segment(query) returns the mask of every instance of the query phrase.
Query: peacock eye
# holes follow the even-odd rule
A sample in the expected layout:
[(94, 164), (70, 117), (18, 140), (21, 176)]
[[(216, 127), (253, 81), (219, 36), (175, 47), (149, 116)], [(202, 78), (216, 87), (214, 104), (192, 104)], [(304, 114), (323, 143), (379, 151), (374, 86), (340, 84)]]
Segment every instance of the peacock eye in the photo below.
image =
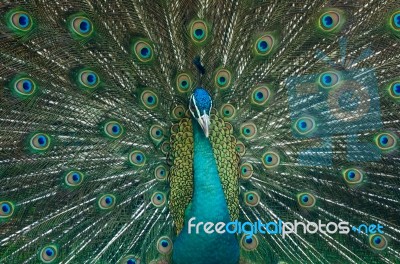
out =
[(163, 236), (159, 238), (157, 242), (157, 250), (162, 254), (168, 254), (172, 251), (173, 245), (172, 240), (167, 236)]
[(12, 216), (14, 212), (14, 206), (11, 202), (7, 201), (0, 201), (0, 219), (3, 218), (8, 218)]
[(266, 151), (262, 157), (262, 162), (265, 167), (269, 169), (278, 166), (280, 163), (280, 156), (276, 153), (272, 151)]
[(315, 123), (314, 119), (310, 117), (302, 117), (297, 120), (295, 124), (295, 129), (299, 134), (304, 135), (308, 134), (314, 130), (316, 126)]
[(184, 117), (186, 112), (185, 108), (181, 105), (177, 105), (179, 106), (174, 107), (171, 113), (171, 114), (173, 118), (178, 120), (179, 119), (183, 118)]
[(257, 248), (259, 243), (257, 237), (254, 235), (253, 235), (250, 237), (249, 238), (247, 234), (244, 234), (241, 239), (240, 244), (243, 249), (247, 251), (251, 251), (256, 249)]
[(134, 255), (129, 255), (125, 256), (119, 263), (122, 264), (140, 264), (140, 258)]
[(231, 83), (231, 74), (229, 70), (225, 69), (220, 69), (215, 73), (214, 82), (215, 86), (223, 90), (229, 87)]
[(386, 248), (387, 246), (387, 242), (386, 237), (380, 234), (374, 234), (369, 237), (369, 242), (371, 247), (377, 250), (382, 250)]
[(394, 29), (398, 31), (400, 30), (400, 11), (395, 12), (392, 16), (391, 20), (391, 24)]
[(93, 25), (91, 21), (86, 17), (82, 16), (77, 16), (71, 20), (71, 29), (72, 33), (79, 35), (77, 36), (85, 37), (89, 37), (93, 32)]
[(164, 137), (164, 131), (162, 127), (158, 125), (152, 125), (150, 129), (150, 137), (156, 142), (160, 142)]
[[(400, 97), (400, 82), (395, 82), (391, 84), (389, 92), (390, 92), (390, 95), (396, 99), (399, 99)], [(400, 17), (400, 14), (399, 15)]]
[(236, 148), (235, 148), (239, 155), (242, 156), (245, 154), (246, 150), (245, 146), (241, 141), (237, 141), (236, 146)]
[(166, 195), (164, 193), (160, 192), (154, 192), (151, 198), (151, 202), (154, 206), (159, 207), (163, 206), (165, 204), (166, 200)]
[(163, 154), (166, 154), (170, 153), (171, 149), (170, 142), (166, 141), (164, 141), (161, 146), (161, 152), (162, 150)]
[(255, 51), (257, 55), (263, 56), (267, 55), (271, 52), (274, 45), (274, 40), (273, 36), (269, 34), (265, 34), (256, 40), (255, 45)]
[(330, 31), (334, 29), (339, 25), (341, 17), (340, 14), (334, 11), (329, 11), (321, 15), (319, 21), (320, 21), (320, 25), (323, 30)]
[(141, 101), (145, 107), (149, 109), (153, 109), (157, 107), (158, 105), (158, 98), (156, 94), (149, 90), (146, 90), (142, 92), (141, 97)]
[(104, 127), (104, 131), (106, 135), (112, 138), (119, 138), (123, 133), (123, 128), (121, 124), (116, 121), (109, 121), (111, 122), (107, 122)]
[(29, 31), (32, 27), (32, 19), (30, 15), (26, 12), (22, 11), (15, 11), (17, 12), (13, 12), (10, 16), (10, 25), (12, 29), (25, 32)]
[(249, 163), (243, 163), (240, 167), (240, 174), (242, 179), (246, 179), (246, 180), (250, 178), (252, 176), (253, 172), (253, 166)]
[(344, 180), (349, 184), (354, 185), (352, 184), (357, 184), (361, 182), (362, 182), (363, 178), (363, 174), (360, 170), (353, 168), (349, 168), (351, 169), (346, 169), (343, 173)]
[(114, 195), (110, 194), (104, 194), (106, 195), (102, 195), (98, 200), (98, 205), (100, 209), (104, 209), (104, 210), (113, 208), (114, 207), (116, 203), (116, 199)]
[(302, 193), (297, 196), (298, 202), (300, 206), (306, 208), (310, 208), (314, 206), (316, 202), (316, 199), (312, 194), (308, 193)]
[(140, 167), (144, 165), (146, 161), (146, 158), (142, 151), (134, 150), (136, 151), (131, 152), (129, 156), (129, 160), (132, 165)]
[(246, 205), (253, 207), (258, 205), (260, 201), (260, 197), (259, 196), (256, 192), (252, 191), (248, 192), (247, 191), (244, 195), (244, 201)]
[(269, 100), (270, 98), (270, 93), (271, 95), (269, 88), (266, 86), (259, 86), (261, 87), (256, 87), (253, 91), (251, 95), (251, 103), (257, 106), (265, 106)]
[(143, 62), (149, 62), (154, 58), (153, 53), (153, 49), (151, 45), (146, 41), (142, 40), (137, 40), (139, 41), (135, 42), (133, 50), (134, 50), (135, 57), (140, 61)]
[(71, 171), (67, 173), (65, 177), (65, 182), (68, 186), (75, 187), (80, 185), (83, 181), (84, 176), (81, 172), (77, 171)]
[(385, 150), (391, 150), (395, 148), (397, 144), (397, 138), (394, 134), (384, 132), (386, 133), (381, 133), (376, 136), (375, 141), (376, 144), (380, 149)]
[(339, 81), (339, 75), (333, 72), (325, 72), (320, 75), (319, 80), (320, 85), (324, 88), (330, 88), (336, 85)]
[(162, 181), (163, 181), (167, 178), (168, 174), (168, 171), (164, 165), (160, 165), (156, 167), (155, 170), (154, 174), (156, 179)]
[(236, 109), (230, 104), (225, 104), (221, 106), (220, 113), (224, 120), (231, 120), (235, 115)]
[(183, 92), (187, 92), (192, 86), (192, 81), (191, 77), (188, 74), (184, 73), (180, 73), (177, 78), (176, 83), (178, 90), (179, 91), (183, 93)]
[(94, 71), (88, 70), (84, 70), (80, 72), (78, 78), (79, 82), (83, 87), (90, 88), (92, 89), (97, 87), (100, 82), (99, 76)]
[(14, 90), (18, 95), (25, 96), (29, 96), (36, 92), (36, 85), (34, 81), (32, 79), (24, 77), (25, 78), (21, 78), (15, 81), (13, 86)]
[(58, 248), (54, 245), (47, 245), (42, 248), (40, 252), (40, 258), (42, 262), (47, 263), (51, 263), (57, 258), (58, 254)]
[(201, 20), (197, 20), (193, 22), (192, 23), (190, 29), (190, 35), (192, 40), (196, 43), (201, 43), (205, 41), (207, 39), (208, 35), (208, 28), (205, 22)]
[(30, 141), (30, 146), (35, 150), (42, 151), (47, 150), (50, 144), (50, 137), (46, 134), (42, 133), (38, 133), (33, 136), (32, 137)]
[(241, 134), (244, 138), (249, 139), (253, 138), (256, 134), (257, 132), (257, 128), (254, 123), (244, 123), (246, 124), (242, 124), (240, 128)]

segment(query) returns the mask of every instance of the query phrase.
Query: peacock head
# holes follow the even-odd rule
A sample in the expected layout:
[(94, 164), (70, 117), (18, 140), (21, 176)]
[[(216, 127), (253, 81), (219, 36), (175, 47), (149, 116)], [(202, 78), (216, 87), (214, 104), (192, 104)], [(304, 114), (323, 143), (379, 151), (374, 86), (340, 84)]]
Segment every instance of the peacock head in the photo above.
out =
[(212, 106), (212, 100), (210, 95), (206, 89), (199, 87), (197, 87), (193, 92), (191, 96), (190, 97), (189, 108), (191, 113), (193, 117), (197, 120), (204, 132), (206, 137), (210, 136), (209, 135), (210, 118), (210, 114)]

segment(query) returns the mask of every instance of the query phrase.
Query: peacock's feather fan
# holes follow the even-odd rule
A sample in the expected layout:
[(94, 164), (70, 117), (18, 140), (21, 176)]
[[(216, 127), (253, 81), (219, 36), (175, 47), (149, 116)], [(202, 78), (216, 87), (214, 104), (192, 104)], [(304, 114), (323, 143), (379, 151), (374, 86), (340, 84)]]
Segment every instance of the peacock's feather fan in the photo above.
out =
[[(0, 78), (2, 85), (0, 92), (0, 263), (61, 263), (170, 263), (174, 240), (183, 224), (183, 215), (192, 195), (191, 169), (192, 142), (189, 128), (181, 127), (185, 123), (189, 94), (197, 85), (208, 89), (213, 99), (213, 118), (211, 138), (231, 217), (240, 221), (327, 222), (347, 221), (351, 227), (363, 224), (381, 224), (385, 234), (350, 233), (345, 235), (327, 233), (278, 235), (237, 236), (242, 251), (240, 263), (394, 263), (400, 261), (399, 187), (400, 183), (398, 141), (400, 131), (399, 118), (400, 6), (396, 0), (374, 1), (274, 1), (245, 0), (241, 1), (135, 1), (3, 1), (0, 5)], [(234, 145), (238, 155), (230, 152)]]

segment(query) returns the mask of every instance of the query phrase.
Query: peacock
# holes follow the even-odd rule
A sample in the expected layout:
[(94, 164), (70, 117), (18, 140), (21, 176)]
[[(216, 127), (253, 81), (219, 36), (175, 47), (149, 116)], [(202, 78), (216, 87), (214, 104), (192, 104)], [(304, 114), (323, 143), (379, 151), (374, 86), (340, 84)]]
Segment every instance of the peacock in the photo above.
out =
[(212, 264), (301, 263), (400, 263), (400, 162), (399, 147), (400, 125), (400, 3), (396, 0), (314, 0), (292, 1), (264, 0), (114, 0), (37, 0), (33, 1), (3, 0), (0, 7), (0, 263), (41, 263)]

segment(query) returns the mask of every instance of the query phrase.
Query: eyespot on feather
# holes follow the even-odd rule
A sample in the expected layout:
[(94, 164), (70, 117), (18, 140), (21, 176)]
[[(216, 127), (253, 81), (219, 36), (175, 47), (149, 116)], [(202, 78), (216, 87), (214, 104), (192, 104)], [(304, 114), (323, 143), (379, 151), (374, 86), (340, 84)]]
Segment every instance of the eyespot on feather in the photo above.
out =
[(344, 180), (350, 185), (355, 185), (361, 183), (363, 180), (364, 175), (363, 172), (355, 168), (350, 168), (348, 169), (347, 169), (342, 172)]
[(390, 28), (394, 31), (398, 33), (400, 33), (400, 10), (397, 10), (390, 16), (389, 21)]
[(103, 130), (106, 136), (110, 137), (108, 138), (116, 139), (122, 136), (124, 129), (122, 125), (119, 122), (115, 121), (109, 121), (104, 125)]
[(58, 256), (58, 247), (52, 244), (50, 244), (45, 246), (40, 250), (39, 255), (39, 259), (44, 263), (52, 263), (55, 261)]
[(113, 208), (115, 206), (116, 202), (116, 198), (114, 195), (110, 194), (104, 194), (98, 199), (98, 203), (97, 203), (100, 209), (104, 210), (108, 210)]
[(158, 144), (159, 143), (164, 139), (165, 132), (163, 128), (159, 125), (153, 125), (150, 127), (149, 134), (154, 143)]
[(76, 187), (82, 184), (82, 183), (84, 179), (84, 174), (79, 171), (73, 170), (74, 171), (69, 171), (65, 176), (65, 182), (68, 186), (72, 187)]
[(189, 28), (190, 28), (189, 32), (191, 40), (196, 44), (204, 44), (207, 40), (209, 36), (209, 27), (205, 21), (201, 20), (195, 20), (190, 24)]
[(310, 208), (314, 207), (316, 202), (316, 198), (310, 193), (305, 192), (297, 195), (298, 204), (302, 207), (305, 208)]
[(245, 146), (241, 141), (237, 141), (236, 144), (236, 150), (240, 156), (243, 156), (245, 154), (246, 150)]
[(319, 80), (319, 84), (322, 88), (327, 89), (329, 89), (337, 85), (340, 81), (340, 75), (337, 73), (333, 71), (328, 71), (321, 74), (320, 73)]
[(274, 47), (275, 43), (275, 39), (272, 34), (267, 33), (263, 35), (256, 40), (253, 48), (256, 55), (259, 56), (265, 56), (269, 54), (270, 54)]
[(27, 98), (32, 96), (37, 90), (37, 86), (36, 82), (32, 79), (26, 76), (22, 76), (24, 77), (16, 77), (11, 83), (11, 88), (14, 94), (18, 97), (23, 98)]
[(146, 157), (143, 152), (142, 152), (138, 150), (133, 150), (129, 155), (129, 160), (130, 164), (135, 166), (137, 167), (141, 167), (145, 165), (146, 161)]
[(163, 165), (160, 165), (156, 167), (154, 173), (155, 177), (157, 180), (162, 181), (166, 180), (168, 176), (168, 172), (167, 168)]
[(250, 237), (249, 238), (247, 234), (244, 234), (241, 239), (240, 241), (240, 245), (244, 250), (248, 251), (252, 251), (256, 249), (257, 249), (258, 245), (259, 245), (258, 238), (254, 235), (253, 235)]
[(396, 148), (398, 139), (396, 135), (390, 132), (382, 132), (384, 133), (379, 133), (379, 134), (375, 136), (375, 143), (379, 149), (380, 149), (383, 151), (392, 151)]
[(94, 27), (92, 22), (89, 18), (84, 15), (80, 14), (75, 14), (69, 18), (69, 27), (70, 31), (74, 37), (79, 38), (86, 38), (90, 37), (93, 33), (94, 31)]
[(158, 192), (154, 192), (151, 198), (151, 202), (154, 206), (159, 207), (163, 206), (166, 202), (166, 197), (165, 193), (157, 191)]
[(222, 69), (217, 70), (214, 75), (214, 83), (215, 87), (220, 88), (218, 89), (224, 90), (228, 88), (231, 84), (232, 80), (232, 75), (230, 71), (224, 68), (220, 68)]
[(242, 164), (241, 164), (240, 168), (240, 172), (241, 178), (246, 180), (250, 179), (253, 174), (253, 167), (250, 163), (246, 162)]
[(257, 129), (256, 124), (248, 122), (250, 123), (245, 123), (240, 126), (240, 132), (243, 137), (248, 140), (249, 139), (251, 139), (255, 137), (257, 133)]
[(260, 197), (259, 194), (253, 191), (249, 191), (244, 194), (244, 201), (247, 206), (254, 207), (258, 205), (260, 201)]
[(144, 106), (148, 109), (154, 109), (158, 106), (159, 100), (157, 95), (153, 92), (149, 90), (146, 90), (141, 93), (141, 101)]
[(49, 148), (51, 141), (50, 136), (44, 133), (37, 133), (33, 135), (30, 140), (30, 146), (32, 150), (41, 152), (45, 151)]
[(305, 116), (300, 118), (295, 122), (294, 128), (297, 133), (301, 135), (306, 135), (312, 133), (316, 128), (316, 124), (315, 120), (311, 117), (309, 117)]
[(269, 88), (265, 85), (262, 85), (255, 88), (254, 88), (251, 94), (251, 103), (256, 106), (261, 106), (263, 107), (267, 105), (269, 101), (271, 96), (271, 92)]
[(172, 252), (173, 246), (172, 240), (167, 236), (161, 236), (157, 241), (156, 247), (159, 253), (166, 255)]
[(149, 63), (153, 61), (155, 57), (154, 54), (154, 49), (152, 44), (150, 41), (143, 39), (135, 39), (133, 42), (132, 50), (134, 55), (134, 58), (139, 62), (145, 63)]
[(11, 11), (6, 15), (7, 19), (7, 24), (10, 29), (14, 31), (19, 33), (24, 34), (32, 30), (33, 26), (34, 23), (31, 15), (27, 12), (20, 10), (14, 10), (12, 11)]
[(270, 169), (276, 167), (280, 164), (280, 157), (276, 152), (272, 151), (268, 151), (264, 153), (262, 157), (262, 162), (265, 168)]
[(124, 257), (123, 257), (121, 261), (120, 260), (119, 264), (140, 264), (141, 262), (139, 257), (134, 255), (128, 255)]
[(14, 204), (12, 202), (8, 201), (0, 201), (0, 219), (10, 218), (13, 215), (14, 211)]
[(176, 86), (179, 92), (184, 93), (190, 91), (193, 85), (193, 81), (191, 76), (189, 74), (185, 73), (182, 73), (178, 75), (176, 79)]
[(221, 117), (225, 120), (231, 120), (235, 117), (236, 109), (232, 106), (234, 105), (229, 104), (226, 104), (222, 105), (219, 112), (220, 112)]
[(100, 83), (100, 79), (97, 73), (91, 70), (81, 70), (78, 74), (78, 82), (80, 86), (80, 87), (84, 88), (93, 89), (97, 87)]
[(395, 99), (398, 100), (400, 99), (400, 81), (396, 81), (390, 84), (388, 89), (389, 93), (390, 96)]
[(345, 22), (345, 16), (343, 11), (335, 8), (336, 9), (328, 9), (319, 16), (318, 21), (318, 28), (319, 28), (321, 32), (328, 33), (335, 33), (339, 32), (342, 28)]
[(179, 105), (175, 106), (171, 112), (171, 115), (173, 119), (178, 120), (179, 120), (186, 116), (185, 115), (186, 111), (183, 105)]
[(383, 250), (387, 247), (388, 243), (386, 238), (384, 235), (380, 234), (371, 234), (369, 237), (369, 242), (371, 247), (376, 250)]

